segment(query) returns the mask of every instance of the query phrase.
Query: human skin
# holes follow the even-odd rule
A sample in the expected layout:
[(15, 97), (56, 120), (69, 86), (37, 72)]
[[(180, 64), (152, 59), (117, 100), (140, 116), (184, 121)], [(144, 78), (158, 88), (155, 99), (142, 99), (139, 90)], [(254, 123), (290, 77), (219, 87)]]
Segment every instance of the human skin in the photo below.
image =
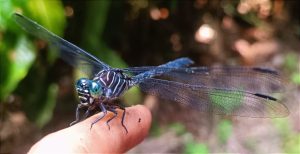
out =
[(39, 141), (30, 149), (29, 153), (123, 153), (127, 151), (138, 144), (147, 136), (151, 123), (151, 114), (149, 110), (145, 107), (141, 105), (126, 108), (126, 112), (124, 124), (128, 130), (128, 134), (124, 129), (121, 124), (121, 118), (122, 112), (120, 109), (118, 112), (118, 117), (114, 119), (109, 123), (110, 130), (106, 124), (106, 121), (114, 115), (112, 113), (108, 113), (102, 120), (97, 123), (93, 125), (92, 129), (90, 129), (91, 123), (97, 119), (102, 113), (95, 114), (87, 119), (72, 126), (58, 131), (50, 134), (46, 136)]

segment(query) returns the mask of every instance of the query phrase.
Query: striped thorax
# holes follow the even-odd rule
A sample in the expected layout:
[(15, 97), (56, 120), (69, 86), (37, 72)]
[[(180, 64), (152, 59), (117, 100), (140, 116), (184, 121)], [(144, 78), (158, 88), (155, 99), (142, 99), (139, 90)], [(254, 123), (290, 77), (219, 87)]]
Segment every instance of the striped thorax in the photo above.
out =
[(118, 70), (103, 70), (99, 72), (93, 80), (99, 83), (103, 88), (103, 96), (105, 96), (107, 98), (111, 99), (115, 98), (119, 96), (124, 92), (129, 89), (130, 78)]

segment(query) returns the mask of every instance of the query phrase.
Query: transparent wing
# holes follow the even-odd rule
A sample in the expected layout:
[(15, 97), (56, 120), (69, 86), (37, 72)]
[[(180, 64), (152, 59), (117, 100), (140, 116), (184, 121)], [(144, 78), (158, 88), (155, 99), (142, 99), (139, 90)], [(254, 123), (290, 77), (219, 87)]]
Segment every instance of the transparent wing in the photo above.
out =
[(253, 93), (245, 91), (234, 90), (221, 88), (213, 88), (202, 86), (195, 86), (187, 84), (164, 80), (151, 78), (143, 81), (140, 85), (141, 90), (149, 94), (157, 96), (160, 98), (177, 102), (185, 105), (202, 112), (213, 112), (216, 114), (230, 115), (252, 117), (282, 117), (286, 116), (290, 113), (285, 106), (279, 102), (273, 97), (257, 93)]
[(132, 77), (132, 81), (131, 79), (133, 85), (136, 84), (137, 84), (148, 78), (154, 77), (157, 76), (162, 76), (160, 75), (165, 74), (169, 72), (170, 72), (179, 68), (185, 68), (190, 65), (194, 63), (191, 59), (187, 58), (183, 57), (185, 58), (179, 58), (164, 64), (158, 66), (153, 68), (153, 69), (148, 70), (140, 73)]
[(143, 66), (139, 67), (130, 67), (122, 69), (122, 71), (134, 74), (135, 75), (148, 71), (154, 69), (158, 67), (156, 66)]
[[(192, 67), (190, 68), (179, 68), (175, 70), (166, 73), (161, 76), (161, 78), (186, 84), (202, 86), (228, 89), (249, 91), (255, 93), (260, 93), (267, 94), (284, 91), (286, 84), (279, 73), (274, 70), (266, 68), (254, 67)], [(137, 74), (156, 68), (153, 66), (149, 66), (147, 67), (132, 67), (124, 70), (133, 74)], [(169, 69), (167, 68), (159, 68), (162, 69)]]
[(79, 69), (80, 69), (84, 72), (86, 72), (87, 67), (88, 68), (92, 70), (90, 71), (97, 72), (103, 69), (110, 69), (110, 66), (101, 61), (87, 52), (83, 50), (71, 43), (65, 40), (51, 32), (37, 23), (28, 18), (16, 13), (13, 16), (13, 17), (17, 24), (18, 24), (26, 31), (39, 38), (47, 41), (53, 45), (55, 45), (59, 50), (60, 57), (65, 61), (74, 67), (76, 67), (80, 66)]

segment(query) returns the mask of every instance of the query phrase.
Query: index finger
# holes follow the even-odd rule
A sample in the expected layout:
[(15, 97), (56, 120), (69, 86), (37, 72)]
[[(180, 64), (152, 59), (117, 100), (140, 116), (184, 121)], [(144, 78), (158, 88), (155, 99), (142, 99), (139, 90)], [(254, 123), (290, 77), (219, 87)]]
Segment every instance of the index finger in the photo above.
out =
[(118, 116), (109, 123), (111, 129), (109, 129), (105, 122), (113, 116), (113, 113), (109, 113), (101, 120), (93, 125), (92, 129), (90, 129), (91, 123), (95, 121), (100, 115), (96, 114), (81, 122), (73, 126), (48, 135), (40, 141), (33, 146), (29, 152), (32, 153), (45, 153), (49, 152), (51, 153), (55, 152), (64, 153), (72, 153), (76, 152), (78, 153), (82, 152), (89, 153), (112, 153), (110, 152), (118, 153), (125, 152), (142, 141), (148, 133), (150, 127), (151, 121), (151, 114), (149, 110), (145, 107), (141, 105), (137, 105), (132, 107), (126, 108), (126, 111), (124, 123), (128, 131), (128, 135), (125, 130), (121, 124), (121, 119), (122, 111), (118, 111)]

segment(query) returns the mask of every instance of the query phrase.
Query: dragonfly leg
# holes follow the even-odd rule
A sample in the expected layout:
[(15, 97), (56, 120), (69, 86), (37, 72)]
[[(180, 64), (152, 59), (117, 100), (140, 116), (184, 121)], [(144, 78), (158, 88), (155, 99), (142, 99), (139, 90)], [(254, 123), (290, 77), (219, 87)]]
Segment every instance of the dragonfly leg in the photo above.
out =
[(86, 119), (90, 114), (90, 110), (88, 109), (87, 109), (84, 115), (84, 119)]
[(78, 104), (76, 110), (76, 117), (75, 122), (74, 120), (71, 124), (70, 122), (70, 126), (71, 126), (79, 122), (80, 120), (80, 111), (79, 110), (83, 107), (85, 107), (81, 104)]
[(104, 117), (107, 113), (107, 111), (104, 105), (102, 104), (104, 103), (100, 103), (99, 106), (101, 110), (101, 112), (105, 113), (104, 114), (98, 118), (93, 122), (92, 123), (90, 129), (92, 128), (94, 124), (98, 122), (103, 118), (104, 118)]
[(125, 125), (124, 126), (124, 122), (126, 111), (125, 107), (119, 106), (120, 109), (123, 110), (122, 118), (121, 123), (121, 124), (125, 130), (127, 135), (128, 131)]
[(90, 115), (90, 111), (94, 110), (95, 108), (95, 106), (90, 106), (86, 111), (84, 115), (84, 119), (85, 119)]
[(109, 122), (115, 118), (118, 114), (116, 110), (114, 108), (110, 108), (109, 111), (113, 112), (114, 114), (115, 115), (108, 120), (107, 121), (106, 123), (110, 130), (110, 127)]

